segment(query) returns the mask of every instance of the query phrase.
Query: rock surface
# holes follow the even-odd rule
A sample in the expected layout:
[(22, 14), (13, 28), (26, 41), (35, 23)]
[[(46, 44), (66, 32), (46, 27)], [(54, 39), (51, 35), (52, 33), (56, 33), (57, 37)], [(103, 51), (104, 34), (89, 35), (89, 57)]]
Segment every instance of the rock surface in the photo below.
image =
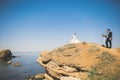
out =
[(6, 63), (11, 64), (13, 62), (10, 60)]
[(44, 74), (36, 74), (35, 77), (35, 79), (44, 79), (44, 77), (45, 79)]
[(37, 62), (41, 64), (46, 70), (46, 75), (50, 77), (50, 78), (46, 80), (104, 80), (120, 80), (120, 67), (120, 48), (114, 49), (108, 49), (99, 45), (91, 43), (81, 43), (77, 44), (68, 44), (58, 48), (51, 51), (47, 51), (40, 53), (40, 55), (38, 59), (37, 58)]
[(0, 50), (0, 59), (6, 60), (10, 60), (12, 58), (12, 54), (10, 50), (8, 49), (3, 49), (5, 50)]
[(81, 79), (73, 77), (74, 76), (69, 76), (67, 77), (61, 77), (60, 80), (81, 80)]

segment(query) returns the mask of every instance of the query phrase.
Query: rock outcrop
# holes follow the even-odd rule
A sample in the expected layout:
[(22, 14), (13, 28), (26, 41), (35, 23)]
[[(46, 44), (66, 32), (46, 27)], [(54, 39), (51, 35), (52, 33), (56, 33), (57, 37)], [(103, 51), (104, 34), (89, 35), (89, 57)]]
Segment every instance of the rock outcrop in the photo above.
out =
[(10, 60), (12, 58), (12, 54), (10, 50), (8, 49), (3, 49), (5, 50), (0, 50), (0, 59), (6, 60)]
[(81, 43), (77, 44), (68, 44), (58, 48), (51, 51), (47, 51), (40, 53), (40, 55), (38, 59), (37, 58), (37, 62), (41, 64), (46, 70), (46, 75), (50, 77), (49, 79), (46, 77), (44, 77), (48, 80), (103, 80), (120, 80), (120, 67), (120, 48), (116, 49), (108, 49), (96, 44), (90, 43), (92, 44), (84, 43)]
[(17, 67), (21, 66), (20, 62), (16, 62), (12, 65)]

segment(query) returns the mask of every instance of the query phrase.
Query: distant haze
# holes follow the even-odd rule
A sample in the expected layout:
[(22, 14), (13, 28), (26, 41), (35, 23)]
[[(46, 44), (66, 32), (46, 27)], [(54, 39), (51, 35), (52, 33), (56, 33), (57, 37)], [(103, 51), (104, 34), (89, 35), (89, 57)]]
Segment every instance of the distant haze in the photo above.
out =
[(69, 43), (69, 41), (72, 37), (73, 33), (76, 32), (78, 37), (81, 42), (85, 41), (87, 42), (91, 42), (99, 44), (104, 44), (103, 39), (101, 35), (106, 33), (106, 28), (110, 28), (113, 33), (113, 48), (117, 48), (120, 47), (120, 1), (118, 0), (0, 0), (0, 49), (8, 48), (12, 50), (13, 51), (38, 51), (52, 49), (63, 45)]

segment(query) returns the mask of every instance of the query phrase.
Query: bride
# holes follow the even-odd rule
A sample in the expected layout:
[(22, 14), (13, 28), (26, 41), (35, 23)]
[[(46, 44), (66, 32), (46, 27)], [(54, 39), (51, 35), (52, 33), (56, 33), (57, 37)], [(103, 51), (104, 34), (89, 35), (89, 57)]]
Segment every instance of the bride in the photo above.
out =
[(70, 41), (70, 43), (80, 43), (80, 42), (77, 38), (76, 32), (75, 34), (74, 32), (73, 37)]

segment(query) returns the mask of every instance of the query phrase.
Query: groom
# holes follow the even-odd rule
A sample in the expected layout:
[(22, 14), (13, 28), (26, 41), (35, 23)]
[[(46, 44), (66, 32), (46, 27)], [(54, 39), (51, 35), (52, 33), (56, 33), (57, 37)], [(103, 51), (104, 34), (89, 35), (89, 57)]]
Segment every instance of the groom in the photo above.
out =
[[(106, 48), (111, 48), (112, 46), (112, 33), (110, 29), (107, 29), (106, 42), (105, 40)], [(109, 47), (108, 45), (109, 42)]]

